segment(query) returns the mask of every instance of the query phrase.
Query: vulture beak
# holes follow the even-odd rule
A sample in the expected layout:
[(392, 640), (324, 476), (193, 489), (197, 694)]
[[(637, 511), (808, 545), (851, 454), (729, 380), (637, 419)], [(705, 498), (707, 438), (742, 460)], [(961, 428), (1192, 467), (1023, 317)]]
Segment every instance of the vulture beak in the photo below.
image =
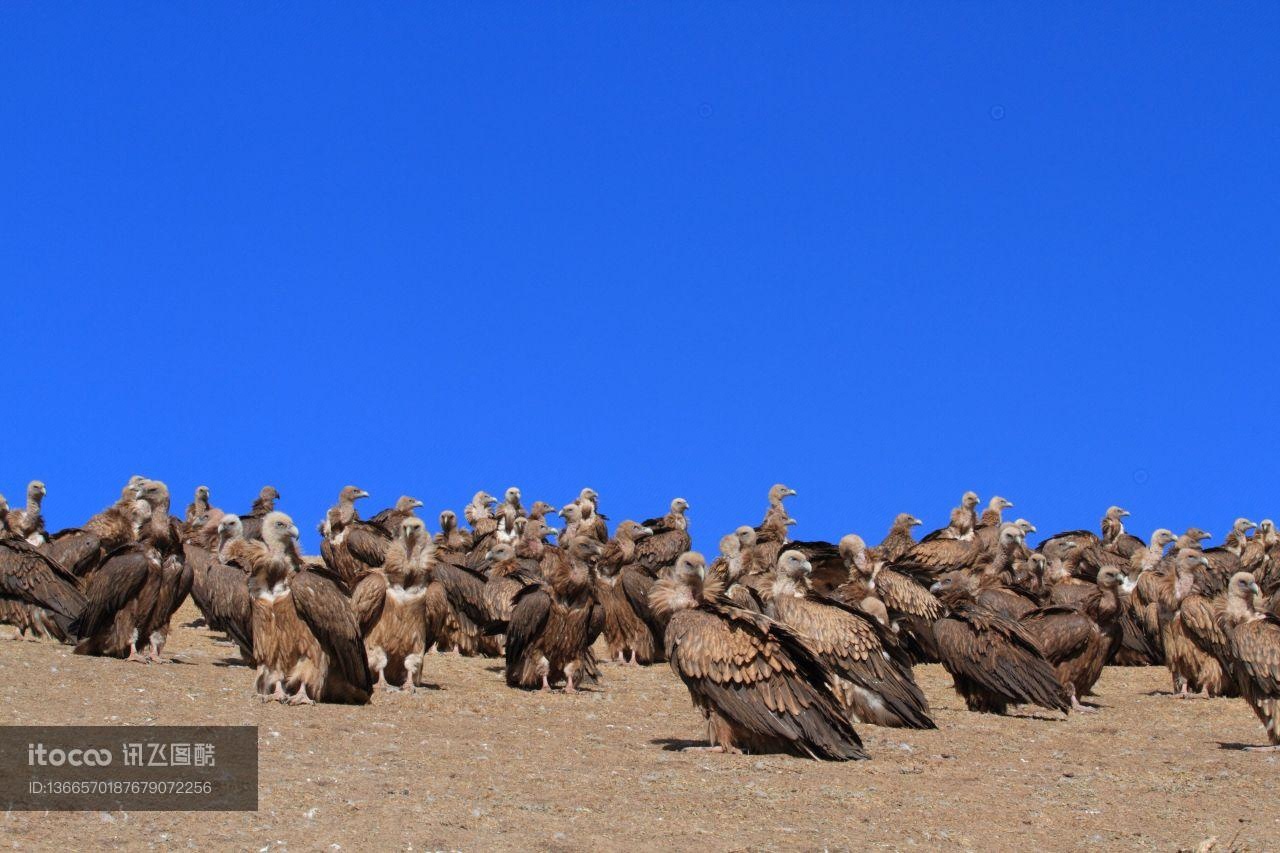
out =
[(803, 567), (805, 574), (812, 574), (812, 565), (810, 561), (806, 560), (803, 565)]
[(797, 495), (797, 491), (793, 489), (787, 489), (786, 491), (786, 495), (789, 496), (795, 496)]
[(1253, 594), (1258, 597), (1262, 597), (1262, 592), (1259, 585), (1255, 582), (1250, 585), (1250, 589)]
[(636, 533), (634, 538), (643, 538), (641, 537), (649, 536), (653, 534), (652, 528), (646, 527), (640, 527)]
[(492, 549), (486, 551), (484, 558), (486, 561), (492, 559), (493, 553)]
[(1249, 520), (1245, 526), (1245, 532), (1250, 531), (1256, 529), (1257, 525)]
[(1128, 517), (1132, 514), (1129, 511), (1121, 509), (1119, 513), (1121, 517)]
[(785, 522), (785, 526), (793, 526), (797, 524), (797, 520), (793, 518), (788, 517)]
[(923, 524), (922, 520), (918, 518), (913, 517), (910, 522), (910, 526), (918, 526)]
[(561, 532), (557, 529), (552, 527), (548, 527), (544, 530), (543, 535), (544, 537), (551, 536), (557, 536)]
[(291, 526), (289, 532), (290, 537), (295, 540), (299, 539), (300, 534), (299, 529), (295, 526)]
[(360, 499), (369, 497), (369, 493), (363, 490), (359, 490), (354, 498)]
[(930, 593), (935, 594), (935, 595), (940, 591), (942, 587), (942, 581), (937, 581), (931, 585), (929, 589)]
[(1207, 568), (1210, 566), (1209, 561), (1204, 557), (1202, 556), (1197, 558), (1196, 562), (1201, 565)]
[(413, 500), (413, 505), (416, 509), (424, 506), (424, 503), (420, 500)]

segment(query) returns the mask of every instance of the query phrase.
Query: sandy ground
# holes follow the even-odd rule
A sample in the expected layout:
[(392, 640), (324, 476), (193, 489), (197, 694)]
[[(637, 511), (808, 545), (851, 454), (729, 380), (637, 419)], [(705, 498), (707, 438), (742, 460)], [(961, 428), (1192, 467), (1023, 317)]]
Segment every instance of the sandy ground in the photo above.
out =
[[(255, 700), (250, 669), (224, 665), (233, 652), (204, 629), (176, 627), (166, 652), (182, 662), (152, 666), (74, 656), (57, 644), (0, 641), (0, 691), (4, 724), (251, 724), (260, 727), (260, 810), (255, 813), (7, 813), (1, 842), (19, 848), (121, 847), (227, 849), (578, 849), (690, 844), (716, 849), (1194, 849), (1213, 836), (1219, 849), (1280, 850), (1280, 755), (1240, 751), (1240, 745), (1262, 743), (1262, 731), (1242, 700), (1172, 699), (1164, 670), (1109, 668), (1096, 690), (1099, 714), (995, 717), (966, 712), (940, 666), (916, 670), (941, 729), (926, 733), (859, 727), (874, 760), (836, 765), (781, 756), (730, 756), (676, 751), (699, 740), (705, 730), (684, 689), (667, 667), (631, 668), (606, 665), (600, 690), (577, 695), (524, 693), (505, 688), (497, 660), (431, 654), (425, 673), (440, 689), (378, 695), (371, 707), (286, 707)], [(188, 603), (174, 625), (196, 617)]]

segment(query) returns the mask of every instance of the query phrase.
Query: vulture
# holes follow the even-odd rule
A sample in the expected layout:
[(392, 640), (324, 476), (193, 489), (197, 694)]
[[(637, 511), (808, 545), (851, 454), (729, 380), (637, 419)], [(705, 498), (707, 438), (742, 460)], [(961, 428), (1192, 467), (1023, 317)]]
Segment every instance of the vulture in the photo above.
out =
[(762, 614), (736, 608), (719, 595), (715, 584), (705, 584), (705, 559), (694, 551), (680, 556), (668, 577), (656, 583), (651, 594), (653, 607), (668, 617), (664, 646), (671, 668), (689, 690), (694, 705), (707, 720), (709, 746), (699, 748), (722, 752), (782, 752), (819, 759), (844, 761), (869, 758), (832, 687), (832, 674), (794, 631)]
[(784, 506), (785, 499), (797, 494), (795, 490), (779, 483), (771, 487), (768, 493), (768, 506), (760, 527), (756, 529), (760, 542), (783, 541), (776, 538), (777, 533), (781, 532), (785, 540), (785, 529), (790, 518)]
[(275, 502), (281, 498), (277, 489), (270, 485), (265, 485), (260, 491), (249, 512), (241, 515), (245, 539), (262, 540), (261, 530), (263, 521), (267, 515), (275, 510)]
[(493, 545), (497, 534), (498, 524), (492, 513), (492, 507), (498, 502), (485, 491), (475, 493), (472, 500), (464, 509), (464, 518), (471, 527), (472, 547), (469, 557), (469, 564), (477, 565)]
[(1106, 567), (1099, 572), (1094, 600), (1080, 607), (1052, 605), (1035, 609), (1019, 618), (1020, 623), (1035, 640), (1044, 656), (1053, 666), (1074, 711), (1094, 711), (1080, 703), (1079, 697), (1090, 693), (1102, 673), (1103, 667), (1122, 638), (1119, 617), (1124, 605), (1119, 594), (1132, 591), (1132, 582), (1114, 567)]
[(573, 537), (580, 535), (583, 521), (582, 516), (582, 510), (577, 504), (571, 503), (566, 505), (559, 510), (558, 515), (565, 520), (565, 525), (560, 535), (566, 538)]
[(948, 526), (931, 532), (921, 539), (921, 543), (939, 540), (972, 540), (978, 523), (978, 518), (975, 509), (979, 502), (978, 494), (968, 490), (962, 497), (960, 505), (954, 508), (951, 512)]
[(935, 623), (934, 632), (941, 662), (953, 678), (955, 690), (964, 699), (969, 711), (1004, 714), (1010, 704), (1030, 704), (1067, 713), (1071, 705), (1051, 664), (1046, 660), (1035, 640), (1020, 623), (974, 601), (971, 590), (960, 575), (952, 574), (935, 583), (931, 589), (947, 609), (947, 614)]
[(7, 511), (0, 509), (0, 513), (5, 513), (7, 526), (11, 534), (25, 540), (33, 546), (41, 546), (47, 539), (47, 533), (43, 519), (41, 505), (47, 489), (42, 481), (34, 480), (27, 487), (25, 508), (20, 510), (8, 509)]
[(325, 565), (340, 581), (344, 588), (349, 590), (363, 573), (381, 566), (391, 541), (391, 536), (382, 526), (360, 520), (354, 501), (368, 497), (368, 493), (354, 486), (345, 486), (340, 493), (338, 503), (328, 511), (322, 527), (321, 555)]
[(420, 684), (425, 653), (437, 640), (443, 626), (445, 612), (427, 606), (427, 592), (433, 580), (434, 545), (421, 519), (407, 515), (402, 520), (381, 569), (359, 585), (374, 584), (373, 588), (383, 596), (375, 623), (364, 639), (370, 669), (378, 675), (375, 687), (387, 688), (389, 682), (412, 694)]
[(399, 498), (394, 506), (380, 511), (369, 519), (369, 523), (377, 525), (385, 530), (389, 536), (397, 535), (401, 522), (410, 517), (414, 516), (414, 510), (423, 506), (422, 501), (407, 495)]
[(1245, 518), (1237, 518), (1233, 524), (1231, 532), (1226, 536), (1222, 545), (1214, 548), (1204, 549), (1203, 553), (1209, 565), (1209, 577), (1206, 582), (1214, 592), (1224, 591), (1230, 577), (1243, 570), (1242, 556), (1246, 542), (1247, 533), (1257, 527), (1253, 522)]
[(249, 662), (253, 662), (252, 617), (252, 603), (248, 588), (249, 576), (247, 570), (236, 562), (231, 555), (244, 541), (242, 520), (236, 515), (222, 515), (217, 524), (218, 543), (215, 553), (201, 553), (203, 549), (188, 542), (185, 547), (187, 563), (192, 567), (192, 598), (211, 629), (225, 633), (238, 647), (243, 658)]
[(930, 717), (927, 702), (912, 676), (909, 664), (903, 659), (892, 636), (873, 618), (855, 606), (842, 603), (814, 592), (809, 582), (812, 565), (799, 550), (786, 550), (780, 557), (766, 614), (791, 628), (829, 671), (833, 692), (852, 715), (853, 721), (891, 727), (925, 729), (937, 728)]
[[(185, 563), (178, 524), (169, 514), (169, 492), (163, 482), (147, 480), (138, 485), (139, 501), (149, 512), (144, 523), (134, 533), (136, 540), (111, 551), (99, 567), (93, 570), (84, 586), (86, 605), (70, 630), (79, 638), (75, 654), (126, 658), (131, 661), (162, 663), (161, 651), (168, 635), (170, 619), (188, 595), (192, 584), (192, 568)], [(145, 656), (138, 650), (145, 644), (148, 650)]]
[(504, 494), (504, 500), (497, 510), (497, 517), (499, 524), (499, 531), (509, 537), (514, 536), (516, 529), (516, 519), (521, 518), (527, 518), (528, 514), (524, 509), (521, 503), (521, 491), (515, 486), (508, 488)]
[(1261, 722), (1268, 738), (1268, 746), (1247, 748), (1253, 751), (1280, 751), (1280, 617), (1256, 610), (1256, 600), (1263, 592), (1251, 574), (1243, 572), (1234, 575), (1229, 581), (1223, 622), (1229, 639), (1229, 646), (1233, 663), (1232, 671), (1239, 691)]
[(596, 596), (603, 611), (603, 633), (610, 658), (625, 664), (652, 664), (657, 658), (660, 644), (649, 627), (632, 606), (623, 583), (623, 569), (634, 562), (637, 542), (653, 532), (629, 519), (619, 524), (613, 538), (605, 545), (597, 563)]
[[(764, 604), (759, 592), (754, 588), (741, 582), (746, 569), (742, 540), (737, 533), (724, 536), (720, 542), (720, 555), (711, 565), (708, 571), (722, 588), (725, 596), (737, 606), (756, 612), (764, 612)], [(754, 530), (749, 527), (739, 528), (754, 536)]]
[(857, 534), (848, 534), (839, 541), (839, 552), (848, 567), (850, 581), (834, 591), (833, 598), (868, 609), (868, 598), (879, 600), (886, 610), (886, 615), (908, 654), (917, 662), (934, 662), (938, 660), (932, 625), (943, 613), (942, 605), (931, 592), (911, 578), (879, 563), (873, 565), (863, 540)]
[(6, 536), (0, 538), (0, 623), (10, 624), (18, 628), (18, 637), (25, 637), (29, 632), (33, 640), (45, 636), (65, 642), (72, 637), (71, 625), (84, 609), (86, 601), (79, 589), (76, 577), (23, 538)]
[(966, 570), (976, 566), (985, 553), (981, 545), (973, 536), (965, 539), (954, 536), (938, 536), (921, 540), (898, 559), (888, 564), (890, 568), (923, 582), (931, 583), (946, 572)]
[(1211, 697), (1236, 695), (1235, 683), (1231, 677), (1229, 640), (1222, 628), (1220, 620), (1226, 601), (1214, 593), (1219, 584), (1204, 553), (1184, 548), (1176, 557), (1174, 564), (1173, 598), (1176, 608), (1164, 625), (1163, 646), (1167, 665), (1171, 673), (1176, 694), (1181, 698), (1201, 692)]
[[(136, 503), (139, 498), (139, 491), (144, 481), (135, 482), (131, 479), (129, 484), (124, 487), (120, 498), (115, 504), (90, 518), (85, 524), (81, 533), (91, 535), (97, 540), (99, 547), (99, 558), (120, 547), (136, 540), (138, 536), (137, 513)], [(99, 561), (94, 561), (86, 571), (92, 571)]]
[(511, 543), (497, 543), (486, 555), (485, 564), (487, 578), (483, 595), (489, 613), (493, 621), (499, 623), (509, 622), (516, 598), (527, 586), (539, 584), (541, 577), (537, 570), (531, 571), (522, 565), (515, 548)]
[(470, 533), (459, 528), (457, 514), (451, 510), (446, 509), (439, 514), (440, 532), (435, 535), (434, 540), (436, 547), (458, 555), (466, 563), (473, 544), (472, 537)]
[(184, 522), (189, 531), (203, 525), (208, 519), (211, 508), (209, 487), (205, 485), (200, 485), (195, 490), (192, 503), (187, 506), (184, 518)]
[(234, 554), (250, 571), (249, 587), (253, 607), (252, 632), (258, 673), (256, 690), (264, 700), (276, 699), (291, 704), (313, 704), (317, 701), (353, 704), (368, 703), (372, 690), (372, 680), (355, 610), (342, 590), (341, 581), (325, 568), (302, 565), (297, 549), (298, 530), (288, 515), (274, 510), (261, 520), (262, 541), (245, 542)]
[(688, 532), (688, 521), (685, 514), (690, 506), (685, 499), (677, 497), (670, 504), (670, 511), (663, 517), (649, 519), (641, 522), (641, 526), (651, 529), (652, 534), (637, 544), (636, 560), (654, 571), (673, 565), (676, 559), (693, 545)]
[(608, 542), (610, 537), (606, 520), (596, 512), (594, 500), (584, 500), (580, 498), (577, 505), (580, 515), (581, 533), (603, 544)]
[(922, 524), (920, 519), (908, 513), (900, 513), (895, 518), (889, 531), (879, 545), (870, 550), (869, 556), (874, 561), (891, 563), (901, 558), (916, 544), (913, 534), (913, 528)]
[(996, 543), (1000, 532), (1005, 525), (1002, 514), (1004, 509), (1011, 508), (1015, 505), (1003, 497), (995, 496), (990, 499), (988, 506), (981, 515), (975, 527), (975, 535), (984, 548), (990, 550)]
[(543, 581), (528, 586), (517, 595), (506, 630), (506, 682), (511, 687), (548, 690), (561, 679), (566, 680), (565, 692), (576, 693), (578, 685), (599, 678), (591, 646), (603, 627), (603, 613), (596, 601), (593, 564), (601, 552), (600, 544), (583, 536), (560, 543), (560, 547), (548, 548), (543, 564)]

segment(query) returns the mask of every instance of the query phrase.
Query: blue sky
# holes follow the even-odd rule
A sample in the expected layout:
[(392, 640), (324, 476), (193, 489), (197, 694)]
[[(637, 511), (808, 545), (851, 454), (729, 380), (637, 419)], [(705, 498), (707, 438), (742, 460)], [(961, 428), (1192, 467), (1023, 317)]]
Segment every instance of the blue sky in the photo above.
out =
[(132, 472), (166, 480), (180, 508), (200, 482), (226, 510), (244, 510), (263, 482), (279, 486), (283, 505), (309, 532), (347, 482), (371, 491), (370, 513), (409, 492), (435, 511), (514, 484), (557, 505), (590, 484), (613, 520), (660, 514), (674, 495), (687, 497), (696, 545), (708, 551), (734, 525), (759, 520), (772, 482), (793, 485), (797, 538), (833, 538), (854, 529), (876, 540), (899, 510), (939, 527), (964, 489), (1006, 496), (1043, 531), (1094, 525), (1109, 503), (1129, 507), (1136, 532), (1197, 524), (1221, 536), (1234, 516), (1276, 516), (1276, 288), (1280, 271), (1280, 6), (1273, 4), (837, 4), (396, 4), (352, 10), (341, 4), (4, 4), (0, 8), (0, 271), (9, 402), (0, 421), (0, 490), (15, 502), (32, 476), (47, 481), (50, 525), (75, 525), (110, 501)]

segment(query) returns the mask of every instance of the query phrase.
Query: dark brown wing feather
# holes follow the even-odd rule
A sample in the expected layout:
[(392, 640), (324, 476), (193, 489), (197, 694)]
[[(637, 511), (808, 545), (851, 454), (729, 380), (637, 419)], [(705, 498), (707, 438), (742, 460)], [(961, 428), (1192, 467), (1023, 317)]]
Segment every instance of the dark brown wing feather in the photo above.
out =
[(519, 674), (524, 662), (524, 658), (534, 647), (541, 635), (551, 610), (552, 600), (545, 588), (540, 585), (531, 585), (522, 590), (516, 597), (506, 632), (505, 656), (506, 660), (505, 672), (508, 686), (520, 687)]
[(359, 625), (361, 636), (367, 636), (380, 619), (385, 606), (388, 583), (386, 577), (382, 572), (370, 571), (356, 582), (351, 595), (351, 603)]
[(143, 587), (152, 568), (152, 563), (145, 546), (129, 545), (114, 551), (90, 577), (84, 591), (86, 603), (80, 615), (71, 626), (71, 632), (80, 637), (93, 636), (108, 626), (117, 613), (135, 597)]
[(372, 678), (368, 667), (359, 624), (350, 602), (341, 590), (340, 581), (324, 570), (308, 568), (295, 574), (290, 581), (294, 602), (299, 616), (307, 625), (333, 663), (349, 684), (367, 692), (372, 691)]
[(78, 617), (87, 603), (77, 586), (76, 578), (50, 558), (21, 539), (0, 540), (0, 596), (27, 606), (39, 607), (50, 613), (64, 636), (69, 635), (71, 623)]
[(962, 603), (934, 625), (934, 632), (943, 666), (955, 677), (964, 678), (1009, 703), (1027, 703), (1067, 712), (1070, 706), (1058, 679), (1031, 636), (1015, 622), (981, 606)]

